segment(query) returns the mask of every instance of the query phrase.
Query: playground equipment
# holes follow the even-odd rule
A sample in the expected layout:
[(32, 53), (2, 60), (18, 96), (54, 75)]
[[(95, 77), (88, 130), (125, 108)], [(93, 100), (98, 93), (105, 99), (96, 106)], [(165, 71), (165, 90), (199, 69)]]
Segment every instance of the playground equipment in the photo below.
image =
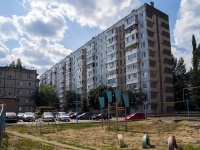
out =
[[(113, 93), (112, 92), (111, 90), (107, 90), (106, 93), (108, 100), (108, 106), (107, 104), (108, 112), (108, 130), (110, 130), (110, 120), (111, 116), (110, 118), (111, 111), (110, 113), (111, 105), (111, 104), (115, 104), (116, 112), (115, 111), (116, 117), (116, 128), (118, 131), (118, 111), (120, 110), (124, 110), (125, 112), (124, 116), (126, 116), (126, 108), (129, 107), (129, 98), (127, 94), (122, 94), (123, 102), (124, 100), (125, 107), (120, 107), (119, 109), (118, 105), (121, 99), (120, 93), (119, 89), (115, 89)], [(105, 101), (104, 97), (100, 97), (98, 98), (100, 103), (102, 116), (103, 116), (103, 110), (105, 107)], [(127, 123), (125, 119), (125, 131), (127, 131)], [(114, 102), (112, 102), (113, 98), (113, 95), (116, 99), (116, 101)], [(103, 127), (103, 118), (101, 118), (102, 122), (102, 129)]]
[(145, 134), (142, 139), (142, 148), (148, 148), (146, 147), (150, 146), (150, 139), (148, 135), (146, 134)]
[(8, 145), (8, 141), (9, 137), (6, 133), (5, 131), (6, 119), (6, 115), (7, 105), (3, 104), (0, 104), (0, 148), (1, 150), (3, 138), (5, 138), (7, 142), (7, 147)]
[[(34, 114), (34, 119), (30, 121), (27, 127), (27, 133), (32, 133), (31, 129), (32, 129), (31, 127), (34, 123), (37, 131), (39, 129), (40, 134), (41, 134), (47, 130), (47, 128), (53, 132), (56, 127), (57, 131), (61, 131), (62, 129), (60, 125), (60, 121), (56, 119), (56, 116), (57, 112), (55, 108), (51, 106), (40, 106), (42, 107), (37, 107)], [(50, 112), (54, 115), (54, 119), (50, 121), (51, 120), (42, 120), (41, 118), (41, 114), (42, 116), (43, 112)], [(46, 125), (43, 121), (47, 122)]]

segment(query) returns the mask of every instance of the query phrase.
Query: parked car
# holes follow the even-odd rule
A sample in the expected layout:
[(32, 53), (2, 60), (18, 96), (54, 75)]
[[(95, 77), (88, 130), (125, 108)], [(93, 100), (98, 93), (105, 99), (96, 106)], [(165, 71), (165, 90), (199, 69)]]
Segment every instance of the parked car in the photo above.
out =
[(41, 120), (46, 121), (55, 121), (55, 119), (52, 113), (53, 112), (43, 112), (43, 114), (41, 116)]
[(24, 113), (18, 113), (17, 116), (18, 120), (22, 120), (23, 118)]
[(24, 122), (29, 121), (35, 121), (34, 117), (34, 113), (32, 112), (25, 112), (22, 119)]
[(137, 113), (134, 113), (125, 117), (125, 120), (140, 120), (145, 119), (145, 117), (144, 113), (139, 112), (135, 112)]
[(68, 112), (67, 115), (70, 116), (71, 119), (71, 116), (76, 112)]
[(7, 123), (9, 121), (17, 122), (18, 120), (17, 116), (15, 112), (6, 112), (6, 119)]
[(82, 114), (84, 112), (75, 112), (74, 114), (69, 117), (72, 119), (76, 119), (76, 114), (78, 116)]
[[(91, 117), (92, 120), (97, 120), (101, 119), (101, 114), (97, 114), (97, 115)], [(108, 120), (108, 114), (103, 114), (103, 118), (104, 120)], [(110, 114), (110, 119), (112, 119), (112, 116)]]
[(86, 112), (78, 116), (78, 119), (82, 120), (85, 119), (91, 119), (92, 115), (92, 113), (90, 112)]
[(58, 121), (70, 121), (70, 117), (66, 114), (68, 113), (62, 112), (58, 112), (57, 117)]

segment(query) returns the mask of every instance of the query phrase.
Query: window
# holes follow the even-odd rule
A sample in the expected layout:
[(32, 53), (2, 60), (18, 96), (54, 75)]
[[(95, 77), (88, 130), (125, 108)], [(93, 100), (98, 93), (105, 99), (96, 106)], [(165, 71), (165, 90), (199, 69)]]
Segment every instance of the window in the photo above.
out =
[(22, 107), (18, 107), (19, 112), (22, 111)]
[(147, 75), (146, 72), (143, 72), (142, 75), (143, 78), (146, 78)]
[(32, 94), (32, 90), (27, 90), (27, 94), (30, 94), (28, 95)]
[(142, 42), (141, 44), (141, 48), (145, 48), (145, 42)]
[(146, 57), (146, 52), (142, 52), (142, 53), (141, 57), (144, 58)]
[(139, 16), (139, 20), (142, 20), (143, 18), (143, 14), (142, 12)]
[(27, 82), (27, 85), (30, 86), (33, 84), (31, 82)]
[(8, 92), (7, 95), (12, 95), (12, 93)]
[(144, 27), (144, 23), (143, 21), (140, 25), (140, 29), (143, 29)]
[(22, 78), (22, 73), (20, 71), (18, 74), (19, 79), (20, 78)]
[(27, 78), (32, 78), (32, 74), (27, 74)]
[(143, 83), (143, 88), (147, 88), (147, 84), (145, 83)]
[(18, 94), (22, 94), (22, 90), (18, 90)]
[(145, 68), (145, 63), (142, 63), (141, 67), (142, 65), (142, 68)]
[(0, 83), (1, 85), (1, 81), (0, 79)]
[(2, 75), (2, 71), (0, 71), (0, 77)]
[(20, 81), (18, 81), (18, 86), (22, 86), (22, 82)]
[(144, 38), (144, 32), (142, 32), (141, 35), (141, 39)]

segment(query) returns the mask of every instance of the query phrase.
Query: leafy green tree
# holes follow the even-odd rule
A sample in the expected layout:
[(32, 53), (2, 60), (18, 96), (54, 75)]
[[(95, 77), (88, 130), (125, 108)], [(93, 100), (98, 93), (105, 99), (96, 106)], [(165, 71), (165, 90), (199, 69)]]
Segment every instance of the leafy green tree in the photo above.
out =
[(99, 110), (100, 108), (100, 104), (98, 98), (99, 97), (104, 97), (106, 106), (108, 102), (106, 94), (106, 90), (112, 90), (113, 92), (113, 88), (112, 87), (104, 86), (106, 85), (101, 85), (99, 86), (98, 86), (89, 91), (88, 98), (88, 102), (89, 108), (95, 110)]
[(17, 60), (16, 68), (21, 69), (22, 69), (22, 65), (21, 60), (19, 57)]
[(147, 95), (141, 91), (141, 89), (137, 90), (128, 90), (124, 93), (128, 94), (129, 98), (129, 104), (130, 108), (137, 109), (138, 109), (139, 104), (140, 105), (143, 105), (143, 102), (147, 100)]
[(80, 95), (75, 93), (76, 92), (72, 91), (68, 90), (68, 92), (67, 90), (65, 96), (64, 107), (65, 111), (67, 111), (71, 109), (74, 109), (75, 111), (76, 105), (75, 100), (76, 102), (76, 96), (78, 96), (78, 100), (77, 98), (78, 102), (80, 99)]
[[(183, 101), (184, 97), (183, 96), (183, 88), (186, 88), (188, 83), (188, 76), (186, 72), (186, 64), (184, 63), (184, 59), (182, 58), (181, 57), (179, 61), (178, 59), (173, 56), (172, 55), (173, 60), (172, 58), (173, 70), (173, 77), (174, 93), (174, 98), (175, 102)], [(186, 110), (186, 107), (184, 103), (182, 102), (178, 103), (175, 103), (175, 109), (179, 111), (181, 110), (179, 109), (183, 110)]]
[(190, 104), (194, 104), (200, 107), (200, 97), (199, 92), (200, 94), (200, 88), (195, 88), (198, 87), (199, 87), (200, 83), (200, 45), (197, 47), (195, 36), (193, 34), (192, 38), (193, 54), (192, 63), (193, 67), (190, 73), (190, 86), (192, 87), (196, 87), (191, 90), (192, 96), (192, 101), (191, 99)]
[(39, 89), (36, 90), (33, 94), (33, 98), (35, 99), (36, 105), (37, 106), (52, 106), (57, 107), (58, 105), (57, 106), (58, 101), (57, 92), (55, 87), (44, 84), (42, 84)]
[(15, 68), (16, 67), (15, 62), (16, 61), (12, 61), (9, 66), (11, 68)]
[(86, 97), (82, 97), (81, 104), (81, 111), (84, 112), (88, 112), (89, 111), (88, 102)]

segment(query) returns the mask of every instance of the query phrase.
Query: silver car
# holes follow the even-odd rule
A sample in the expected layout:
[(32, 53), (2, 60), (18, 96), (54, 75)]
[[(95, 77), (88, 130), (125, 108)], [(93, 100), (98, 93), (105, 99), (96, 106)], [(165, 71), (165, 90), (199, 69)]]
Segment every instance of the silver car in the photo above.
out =
[(66, 115), (68, 114), (64, 112), (58, 112), (57, 116), (57, 120), (60, 121), (70, 121), (70, 116)]
[(46, 121), (54, 121), (54, 117), (52, 113), (53, 112), (43, 112), (43, 114), (41, 116), (41, 120)]
[(22, 119), (24, 122), (29, 121), (34, 121), (34, 113), (32, 112), (25, 112), (22, 118)]

